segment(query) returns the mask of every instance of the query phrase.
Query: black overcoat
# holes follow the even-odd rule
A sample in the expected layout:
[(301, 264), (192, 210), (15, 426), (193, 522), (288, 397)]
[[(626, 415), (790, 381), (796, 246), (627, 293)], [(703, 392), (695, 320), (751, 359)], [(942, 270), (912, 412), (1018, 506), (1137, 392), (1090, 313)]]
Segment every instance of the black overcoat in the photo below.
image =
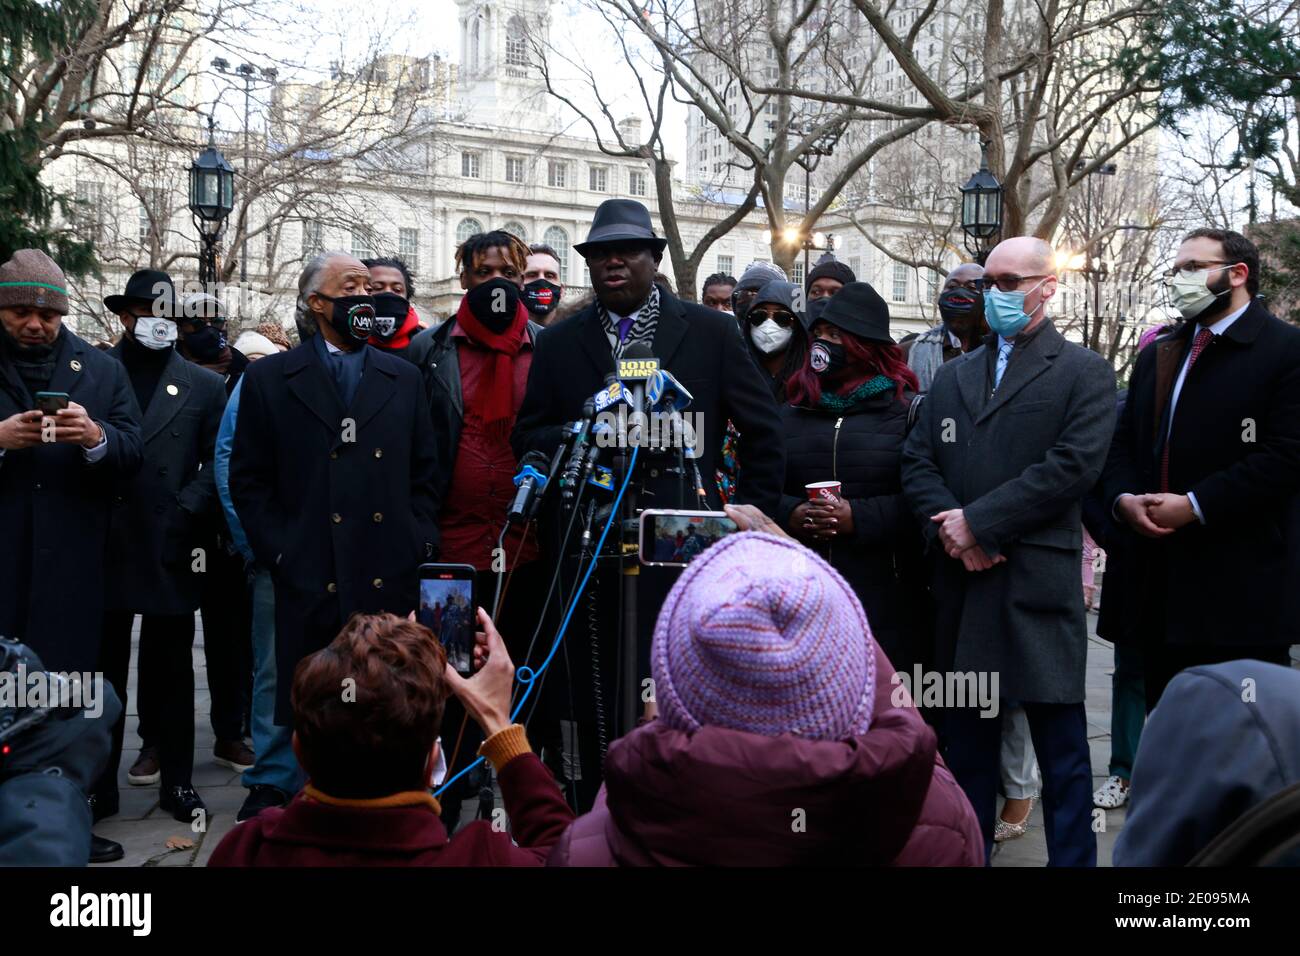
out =
[[(33, 648), (50, 670), (88, 672), (97, 668), (104, 604), (106, 555), (111, 504), (116, 483), (134, 476), (141, 464), (142, 448), (138, 407), (124, 366), (63, 327), (57, 342), (55, 371), (47, 390), (65, 392), (103, 427), (107, 441), (106, 454), (95, 463), (88, 463), (81, 448), (68, 444), (52, 444), (5, 452), (0, 462), (0, 634), (21, 639)], [(0, 357), (0, 419), (34, 408), (34, 402), (12, 367)]]
[[(217, 503), (213, 466), (215, 442), (227, 396), (222, 376), (187, 361), (173, 348), (142, 421), (143, 463), (140, 471), (132, 480), (120, 482), (114, 495), (107, 566), (106, 608), (144, 614), (179, 615), (196, 611), (204, 576), (215, 558), (205, 532), (215, 518)], [(121, 342), (108, 353), (121, 362)]]
[(272, 570), (276, 597), (277, 723), (288, 723), (291, 677), (299, 659), (327, 645), (351, 613), (387, 611), (404, 616), (416, 607), (418, 566), (437, 553), (436, 511), (432, 491), (440, 470), (420, 373), (411, 362), (367, 346), (363, 373), (351, 406), (345, 409), (332, 380), (309, 341), (293, 349), (252, 363), (245, 372), (231, 457), (229, 484), (234, 506), (258, 563)]

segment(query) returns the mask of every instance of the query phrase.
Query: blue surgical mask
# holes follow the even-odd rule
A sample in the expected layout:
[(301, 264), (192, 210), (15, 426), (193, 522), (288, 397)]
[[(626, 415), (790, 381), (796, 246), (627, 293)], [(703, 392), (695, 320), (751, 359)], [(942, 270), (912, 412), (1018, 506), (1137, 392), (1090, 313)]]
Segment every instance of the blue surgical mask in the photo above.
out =
[[(1006, 339), (1012, 338), (1025, 328), (1031, 320), (1031, 315), (1024, 312), (1024, 302), (1027, 292), (1023, 291), (1006, 292), (996, 288), (984, 290), (985, 319), (991, 331)], [(1039, 288), (1047, 279), (1043, 279), (1034, 289)], [(1043, 306), (1041, 301), (1034, 311)]]

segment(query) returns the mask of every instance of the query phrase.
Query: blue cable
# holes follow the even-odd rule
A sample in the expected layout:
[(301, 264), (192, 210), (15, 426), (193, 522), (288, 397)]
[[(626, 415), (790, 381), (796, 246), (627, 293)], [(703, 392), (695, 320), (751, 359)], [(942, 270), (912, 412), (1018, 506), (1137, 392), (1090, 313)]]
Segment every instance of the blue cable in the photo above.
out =
[[(570, 620), (597, 562), (595, 555), (599, 555), (609, 531), (619, 514), (619, 506), (634, 470), (640, 447), (634, 447), (624, 480), (614, 501), (610, 516), (597, 542), (592, 559), (572, 599), (549, 653), (536, 672), (525, 665), (518, 669), (517, 678), (526, 688), (511, 715), (512, 723), (522, 709), (533, 689), (537, 680), (550, 664), (566, 632)], [(458, 779), (484, 761), (483, 757), (479, 756), (461, 771), (443, 783), (434, 793), (435, 798), (441, 795)], [(528, 671), (527, 677), (522, 673)]]

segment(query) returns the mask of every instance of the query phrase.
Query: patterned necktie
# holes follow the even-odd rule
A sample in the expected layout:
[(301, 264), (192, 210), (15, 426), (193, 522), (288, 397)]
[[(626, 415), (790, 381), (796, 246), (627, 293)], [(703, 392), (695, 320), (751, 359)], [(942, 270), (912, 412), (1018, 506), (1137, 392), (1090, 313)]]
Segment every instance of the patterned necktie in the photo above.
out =
[[(1197, 333), (1189, 356), (1184, 381), (1185, 389), (1193, 366), (1201, 353), (1215, 335), (1208, 329), (1202, 328)], [(1169, 492), (1169, 470), (1170, 448), (1172, 433), (1172, 418), (1175, 410), (1171, 408), (1170, 417), (1171, 425), (1167, 433), (1162, 451), (1160, 469), (1160, 492)]]
[(1008, 341), (1000, 341), (999, 350), (995, 370), (995, 378), (994, 391), (999, 386), (1005, 372), (1013, 347), (1013, 343)]

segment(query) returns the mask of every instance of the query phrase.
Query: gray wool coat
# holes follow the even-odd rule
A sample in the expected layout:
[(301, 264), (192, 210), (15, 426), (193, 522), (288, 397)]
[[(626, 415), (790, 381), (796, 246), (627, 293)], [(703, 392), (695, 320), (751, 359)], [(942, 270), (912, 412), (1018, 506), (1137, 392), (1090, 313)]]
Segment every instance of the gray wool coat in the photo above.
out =
[[(903, 491), (923, 527), (934, 561), (940, 668), (950, 663), (954, 670), (997, 673), (1001, 698), (1030, 702), (1075, 703), (1084, 701), (1086, 627), (1081, 588), (1081, 499), (1098, 481), (1114, 429), (1115, 374), (1102, 356), (1067, 341), (1049, 320), (1018, 338), (1000, 386), (992, 391), (997, 338), (939, 368), (901, 457)], [(1005, 555), (1006, 563), (973, 573), (943, 553), (932, 514), (961, 507), (976, 539), (990, 557)]]

